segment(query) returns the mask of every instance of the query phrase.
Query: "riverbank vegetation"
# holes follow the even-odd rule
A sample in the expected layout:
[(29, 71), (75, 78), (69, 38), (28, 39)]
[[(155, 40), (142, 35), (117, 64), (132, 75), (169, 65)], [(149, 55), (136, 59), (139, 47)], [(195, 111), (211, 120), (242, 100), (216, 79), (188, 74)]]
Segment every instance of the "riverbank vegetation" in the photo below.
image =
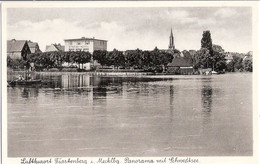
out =
[(247, 71), (252, 72), (253, 70), (252, 60), (244, 60), (242, 56), (246, 56), (244, 55), (239, 54), (239, 56), (235, 55), (232, 55), (232, 59), (231, 61), (227, 61), (224, 49), (220, 46), (218, 45), (214, 45), (212, 42), (211, 35), (210, 31), (204, 31), (203, 34), (201, 41), (201, 49), (197, 51), (193, 57), (193, 67), (196, 69), (203, 68), (201, 69), (210, 68), (215, 71), (220, 72), (228, 72)]
[[(201, 40), (201, 49), (196, 51), (193, 50), (193, 54), (186, 50), (181, 52), (177, 50), (172, 51), (166, 50), (161, 50), (156, 47), (153, 51), (141, 50), (141, 49), (121, 51), (114, 49), (113, 51), (99, 50), (94, 51), (92, 56), (89, 52), (81, 51), (69, 51), (65, 52), (59, 51), (35, 53), (27, 55), (25, 59), (11, 59), (8, 55), (7, 60), (7, 64), (8, 68), (17, 69), (22, 69), (32, 67), (40, 71), (48, 70), (61, 71), (82, 71), (83, 64), (96, 61), (99, 63), (101, 69), (105, 68), (122, 69), (131, 71), (137, 70), (141, 70), (149, 72), (167, 72), (168, 64), (172, 62), (174, 58), (180, 57), (182, 52), (183, 57), (189, 61), (194, 70), (211, 68), (209, 69), (220, 72), (253, 71), (252, 60), (244, 60), (241, 55), (233, 55), (231, 61), (227, 61), (224, 49), (220, 46), (212, 43), (211, 35), (210, 31), (204, 31)], [(95, 67), (91, 69), (96, 69)]]
[(131, 70), (138, 69), (142, 69), (145, 71), (150, 71), (154, 72), (155, 71), (159, 72), (164, 71), (168, 64), (172, 62), (173, 56), (173, 55), (168, 52), (159, 50), (157, 47), (152, 51), (144, 51), (139, 49), (133, 50), (128, 50), (124, 52), (124, 53), (115, 49), (113, 51), (109, 52), (100, 50), (96, 51), (94, 51), (93, 55), (93, 59), (100, 63), (102, 69), (103, 67), (104, 66), (114, 66), (117, 68), (121, 67), (127, 69), (133, 69)]

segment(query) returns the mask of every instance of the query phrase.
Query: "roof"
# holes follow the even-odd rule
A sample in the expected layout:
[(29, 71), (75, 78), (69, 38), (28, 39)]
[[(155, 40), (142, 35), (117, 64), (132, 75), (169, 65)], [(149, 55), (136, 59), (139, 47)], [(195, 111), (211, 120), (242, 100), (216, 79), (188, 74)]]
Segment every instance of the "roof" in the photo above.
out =
[(230, 55), (228, 55), (224, 57), (226, 58), (224, 59), (229, 60), (233, 60), (233, 57)]
[(33, 42), (29, 40), (28, 42), (27, 42), (30, 49), (31, 53), (40, 52), (42, 51), (40, 50), (37, 42)]
[(22, 51), (23, 48), (27, 41), (25, 40), (19, 40), (11, 39), (13, 40), (8, 40), (7, 43), (7, 52), (12, 52), (16, 51), (14, 52), (18, 52)]
[(250, 50), (247, 54), (247, 55), (251, 55), (252, 57), (253, 53), (252, 50), (251, 52)]
[(177, 57), (179, 58), (174, 58), (171, 63), (168, 64), (168, 67), (189, 67), (193, 66), (190, 60), (186, 58), (182, 57)]
[(181, 52), (184, 56), (186, 58), (192, 58), (192, 57), (189, 51), (185, 50)]
[(63, 46), (60, 44), (52, 44), (50, 45), (46, 45), (46, 50), (47, 50), (52, 46), (58, 50), (56, 51), (65, 51), (65, 46)]
[(93, 40), (106, 41), (107, 43), (107, 40), (95, 39), (94, 37), (92, 38), (80, 37), (82, 38), (70, 39), (66, 39), (63, 41), (70, 41), (83, 40)]
[(243, 59), (243, 61), (248, 60), (252, 61), (253, 59), (251, 55), (246, 55)]
[(30, 49), (31, 48), (35, 48), (37, 45), (37, 43), (35, 42), (29, 42), (31, 41), (27, 42)]
[(57, 50), (61, 51), (65, 51), (65, 46), (63, 46), (59, 44), (53, 44), (57, 49)]

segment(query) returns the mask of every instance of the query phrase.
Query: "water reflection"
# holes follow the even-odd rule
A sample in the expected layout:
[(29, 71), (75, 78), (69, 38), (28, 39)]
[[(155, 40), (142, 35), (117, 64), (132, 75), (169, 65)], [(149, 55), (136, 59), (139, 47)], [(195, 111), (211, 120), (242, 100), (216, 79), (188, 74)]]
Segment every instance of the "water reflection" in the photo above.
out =
[(203, 87), (202, 85), (201, 98), (203, 110), (203, 112), (211, 112), (212, 106), (212, 95), (213, 91), (211, 85), (211, 81), (209, 80), (210, 81), (202, 82)]
[(212, 127), (212, 119), (211, 121), (212, 113), (212, 98), (213, 90), (211, 84), (211, 79), (207, 79), (202, 81), (201, 95), (202, 111), (202, 129), (203, 133), (207, 133), (206, 131)]
[[(252, 117), (252, 105), (250, 101), (251, 89), (249, 78), (242, 78), (236, 74), (227, 76), (222, 75), (209, 77), (196, 76), (192, 79), (180, 76), (176, 79), (164, 79), (121, 77), (93, 77), (86, 75), (71, 75), (38, 75), (47, 84), (37, 88), (8, 88), (8, 149), (10, 157), (31, 156), (110, 156), (146, 156), (197, 155), (252, 155)], [(240, 151), (234, 151), (233, 147)], [(230, 82), (230, 86), (225, 85)]]
[(173, 106), (174, 96), (174, 88), (172, 84), (170, 87), (170, 106), (172, 107)]
[(27, 98), (25, 99), (32, 97), (38, 97), (39, 91), (39, 89), (37, 88), (21, 88), (22, 92), (21, 90), (21, 97), (23, 98)]

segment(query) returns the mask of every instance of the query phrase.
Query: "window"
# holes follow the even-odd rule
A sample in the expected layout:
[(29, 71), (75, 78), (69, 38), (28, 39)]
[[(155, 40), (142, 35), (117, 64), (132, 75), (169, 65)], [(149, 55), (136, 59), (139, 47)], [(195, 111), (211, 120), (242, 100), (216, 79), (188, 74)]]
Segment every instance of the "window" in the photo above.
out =
[(88, 39), (87, 41), (86, 39), (85, 44), (88, 45), (89, 43)]
[(72, 41), (69, 41), (69, 45), (72, 45)]

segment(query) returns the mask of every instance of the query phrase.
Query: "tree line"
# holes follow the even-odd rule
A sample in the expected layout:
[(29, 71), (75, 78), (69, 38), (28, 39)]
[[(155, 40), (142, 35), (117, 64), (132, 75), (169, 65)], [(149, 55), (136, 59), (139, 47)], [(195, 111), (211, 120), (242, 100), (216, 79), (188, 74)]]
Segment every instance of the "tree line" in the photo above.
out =
[(54, 51), (50, 52), (44, 52), (28, 54), (25, 59), (12, 59), (9, 57), (7, 57), (7, 66), (11, 68), (22, 68), (27, 67), (27, 69), (30, 65), (30, 63), (34, 63), (35, 67), (39, 67), (44, 69), (53, 68), (61, 68), (64, 62), (72, 64), (82, 65), (91, 61), (91, 55), (89, 52), (81, 51), (75, 51), (77, 52), (71, 51), (64, 52), (60, 51)]
[[(151, 51), (137, 49), (135, 50), (128, 50), (124, 52), (116, 49), (112, 51), (101, 50), (97, 50), (93, 52), (93, 57), (89, 52), (81, 51), (69, 51), (65, 52), (59, 51), (47, 52), (35, 53), (27, 55), (25, 59), (12, 59), (9, 57), (7, 57), (7, 66), (11, 68), (20, 68), (29, 67), (29, 63), (34, 63), (35, 67), (39, 67), (44, 69), (53, 68), (62, 68), (62, 63), (68, 63), (72, 65), (77, 64), (79, 69), (81, 64), (83, 69), (83, 64), (91, 62), (92, 60), (96, 60), (100, 64), (102, 69), (105, 66), (114, 66), (115, 68), (136, 69), (143, 69), (144, 71), (163, 72), (167, 71), (167, 65), (172, 62), (174, 57), (178, 57), (180, 53), (177, 49), (172, 52), (163, 50), (159, 50), (156, 46), (155, 49)], [(204, 31), (202, 36), (201, 43), (201, 49), (197, 51), (192, 55), (188, 54), (188, 58), (187, 56), (184, 57), (192, 63), (194, 69), (207, 68), (212, 68), (212, 70), (219, 72), (223, 72), (227, 71), (231, 72), (238, 71), (252, 71), (252, 60), (247, 60), (243, 61), (242, 57), (234, 55), (232, 61), (228, 63), (226, 62), (224, 49), (220, 46), (212, 44), (211, 34), (210, 31)]]
[(252, 72), (253, 70), (252, 60), (245, 60), (244, 62), (242, 57), (233, 55), (232, 58), (231, 62), (227, 62), (225, 58), (225, 53), (221, 46), (217, 45), (214, 45), (212, 42), (211, 35), (210, 31), (204, 31), (202, 36), (201, 43), (201, 49), (197, 51), (193, 57), (193, 65), (195, 69), (202, 68), (213, 68), (211, 69), (218, 72), (222, 72), (226, 71), (230, 72), (241, 71), (248, 71)]
[(100, 63), (101, 67), (106, 66), (115, 66), (116, 68), (123, 67), (121, 68), (132, 69), (143, 69), (146, 71), (165, 71), (166, 68), (168, 64), (172, 62), (173, 58), (172, 54), (168, 52), (159, 50), (156, 46), (155, 49), (151, 51), (144, 51), (139, 49), (133, 50), (128, 50), (123, 53), (122, 51), (119, 51), (115, 49), (114, 50), (109, 52), (104, 50), (98, 50), (93, 52), (93, 59)]
[[(93, 60), (96, 60), (101, 66), (103, 69), (103, 66), (113, 66), (116, 68), (139, 69), (143, 69), (146, 71), (160, 71), (164, 70), (171, 61), (172, 63), (173, 55), (169, 53), (164, 51), (160, 51), (160, 50), (156, 48), (151, 51), (143, 51), (139, 49), (126, 51), (125, 52), (114, 49), (113, 51), (97, 50), (93, 52)], [(68, 63), (72, 65), (74, 64), (78, 64), (78, 66), (88, 63), (92, 60), (92, 56), (89, 52), (81, 51), (70, 51), (66, 52), (56, 51), (48, 52), (34, 53), (27, 55), (25, 59), (11, 59), (8, 55), (7, 59), (7, 63), (8, 67), (13, 68), (20, 68), (29, 67), (30, 63), (34, 63), (35, 67), (40, 67), (45, 69), (52, 68), (62, 68), (62, 63)]]

